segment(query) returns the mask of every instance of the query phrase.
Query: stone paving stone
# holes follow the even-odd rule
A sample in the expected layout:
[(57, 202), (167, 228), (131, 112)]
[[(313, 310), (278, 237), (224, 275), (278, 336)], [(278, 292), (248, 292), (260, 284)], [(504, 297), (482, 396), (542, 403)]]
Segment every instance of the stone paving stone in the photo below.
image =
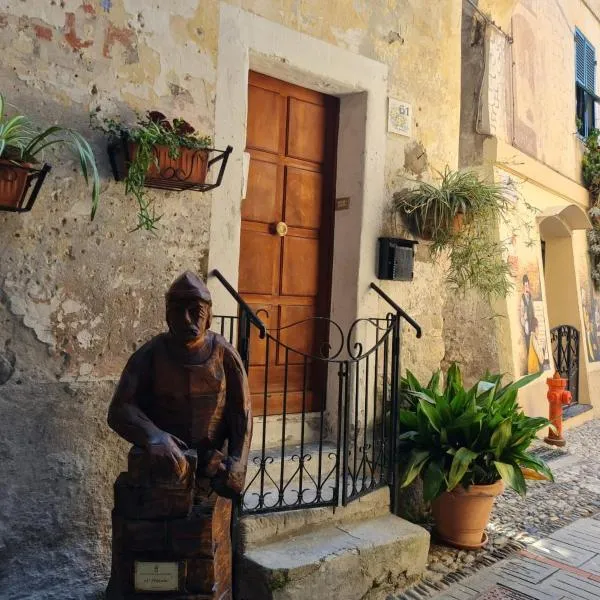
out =
[(483, 594), (477, 597), (477, 600), (530, 600), (531, 596), (506, 588), (503, 586), (497, 585)]
[(600, 523), (592, 519), (583, 519), (553, 533), (549, 538), (595, 553), (600, 553)]
[(552, 539), (544, 539), (535, 543), (530, 546), (530, 551), (540, 555), (563, 563), (572, 566), (578, 567), (595, 556), (596, 552), (587, 551), (566, 543), (560, 540)]
[(600, 557), (598, 555), (581, 565), (579, 568), (587, 572), (595, 575), (600, 576)]
[(500, 584), (510, 589), (530, 597), (531, 598), (537, 600), (557, 600), (564, 594), (564, 590), (557, 590), (553, 588), (547, 588), (541, 585), (528, 582), (519, 577), (516, 577), (508, 573), (504, 572), (500, 574), (499, 582)]
[(500, 573), (506, 574), (510, 576), (518, 578), (533, 584), (538, 584), (559, 570), (558, 568), (550, 565), (527, 558), (517, 558), (506, 561), (500, 564), (498, 569)]
[(566, 597), (570, 600), (598, 600), (600, 597), (600, 583), (595, 582), (579, 575), (563, 571), (559, 571), (543, 583), (540, 587), (543, 590), (554, 595), (547, 597), (558, 598)]

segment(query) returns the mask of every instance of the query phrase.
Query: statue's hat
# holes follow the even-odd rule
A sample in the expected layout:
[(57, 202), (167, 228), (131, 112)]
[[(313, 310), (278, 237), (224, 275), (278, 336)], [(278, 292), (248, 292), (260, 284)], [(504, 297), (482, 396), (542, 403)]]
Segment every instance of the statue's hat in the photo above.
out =
[(188, 299), (197, 298), (210, 305), (212, 304), (211, 294), (203, 280), (190, 271), (185, 271), (171, 285), (166, 295), (167, 301), (171, 299)]

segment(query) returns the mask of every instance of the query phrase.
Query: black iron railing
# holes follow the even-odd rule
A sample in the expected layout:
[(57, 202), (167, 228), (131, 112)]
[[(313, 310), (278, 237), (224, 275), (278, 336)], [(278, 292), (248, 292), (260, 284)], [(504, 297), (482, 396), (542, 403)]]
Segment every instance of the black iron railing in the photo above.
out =
[[(263, 415), (255, 418), (255, 437), (261, 441), (250, 454), (246, 486), (240, 508), (241, 513), (261, 513), (311, 507), (343, 505), (382, 486), (394, 484), (394, 459), (400, 377), (401, 326), (404, 319), (421, 336), (421, 327), (375, 284), (370, 286), (393, 310), (384, 318), (364, 318), (356, 320), (346, 332), (335, 322), (327, 318), (311, 318), (269, 330), (220, 273), (213, 270), (213, 274), (234, 297), (239, 307), (239, 316), (215, 316), (212, 327), (237, 347), (247, 368), (255, 412)], [(297, 334), (308, 326), (317, 331), (318, 342), (312, 348), (296, 348), (293, 341), (304, 338)], [(253, 327), (259, 335), (251, 336)]]

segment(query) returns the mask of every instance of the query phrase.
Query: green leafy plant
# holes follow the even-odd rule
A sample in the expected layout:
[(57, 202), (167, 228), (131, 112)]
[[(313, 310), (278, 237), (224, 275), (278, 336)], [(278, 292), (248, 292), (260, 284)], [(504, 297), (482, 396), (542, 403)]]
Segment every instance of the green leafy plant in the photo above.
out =
[(504, 258), (505, 244), (493, 238), (499, 218), (505, 219), (515, 207), (506, 184), (482, 181), (474, 171), (453, 171), (447, 167), (443, 173), (439, 173), (440, 180), (439, 184), (420, 182), (416, 187), (402, 190), (394, 194), (392, 206), (395, 213), (401, 216), (412, 234), (432, 240), (430, 251), (435, 259), (444, 250), (449, 251), (449, 261), (447, 281), (451, 286), (460, 291), (475, 289), (487, 298), (506, 296), (513, 287), (509, 267)]
[(590, 208), (588, 212), (593, 226), (593, 228), (587, 232), (588, 246), (588, 251), (590, 256), (591, 276), (593, 282), (596, 289), (600, 289), (600, 139), (600, 131), (597, 129), (593, 129), (584, 141), (585, 149), (582, 161), (582, 175), (584, 183), (590, 194)]
[(538, 431), (551, 423), (545, 418), (529, 417), (518, 407), (517, 391), (538, 377), (539, 373), (527, 376), (503, 387), (500, 375), (487, 375), (468, 390), (464, 387), (459, 367), (453, 362), (447, 373), (445, 388), (441, 389), (441, 372), (436, 372), (427, 385), (422, 386), (410, 371), (402, 381), (404, 408), (399, 411), (399, 461), (402, 466), (401, 485), (407, 487), (417, 476), (422, 475), (425, 501), (431, 501), (446, 491), (462, 486), (491, 484), (501, 479), (522, 496), (526, 494), (526, 478), (554, 480), (552, 474), (545, 462), (527, 452)]
[(17, 164), (32, 165), (39, 162), (43, 155), (45, 149), (57, 145), (64, 145), (73, 153), (78, 160), (82, 174), (87, 184), (92, 179), (92, 200), (91, 219), (93, 219), (97, 210), (99, 200), (100, 186), (99, 176), (93, 151), (85, 138), (75, 130), (58, 126), (52, 126), (40, 131), (27, 116), (18, 114), (10, 117), (6, 114), (6, 102), (4, 96), (0, 93), (0, 158)]
[(158, 160), (154, 149), (158, 146), (167, 146), (169, 156), (174, 159), (178, 158), (182, 148), (197, 150), (209, 148), (212, 144), (212, 137), (199, 135), (192, 126), (183, 119), (175, 119), (170, 123), (162, 112), (152, 111), (143, 118), (138, 118), (137, 123), (132, 127), (127, 127), (114, 120), (105, 120), (102, 129), (114, 138), (125, 138), (136, 146), (135, 154), (131, 159), (125, 179), (126, 194), (132, 194), (136, 199), (139, 205), (137, 229), (155, 230), (161, 216), (156, 216), (152, 201), (148, 199), (145, 184), (149, 168), (154, 164), (158, 167)]

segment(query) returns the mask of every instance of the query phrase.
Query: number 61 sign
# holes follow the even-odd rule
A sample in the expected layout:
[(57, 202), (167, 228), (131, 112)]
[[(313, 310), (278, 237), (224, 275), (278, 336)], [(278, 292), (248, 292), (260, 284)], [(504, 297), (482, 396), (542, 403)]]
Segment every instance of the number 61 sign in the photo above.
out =
[(410, 104), (390, 97), (388, 100), (388, 132), (410, 137), (412, 134), (412, 108)]

